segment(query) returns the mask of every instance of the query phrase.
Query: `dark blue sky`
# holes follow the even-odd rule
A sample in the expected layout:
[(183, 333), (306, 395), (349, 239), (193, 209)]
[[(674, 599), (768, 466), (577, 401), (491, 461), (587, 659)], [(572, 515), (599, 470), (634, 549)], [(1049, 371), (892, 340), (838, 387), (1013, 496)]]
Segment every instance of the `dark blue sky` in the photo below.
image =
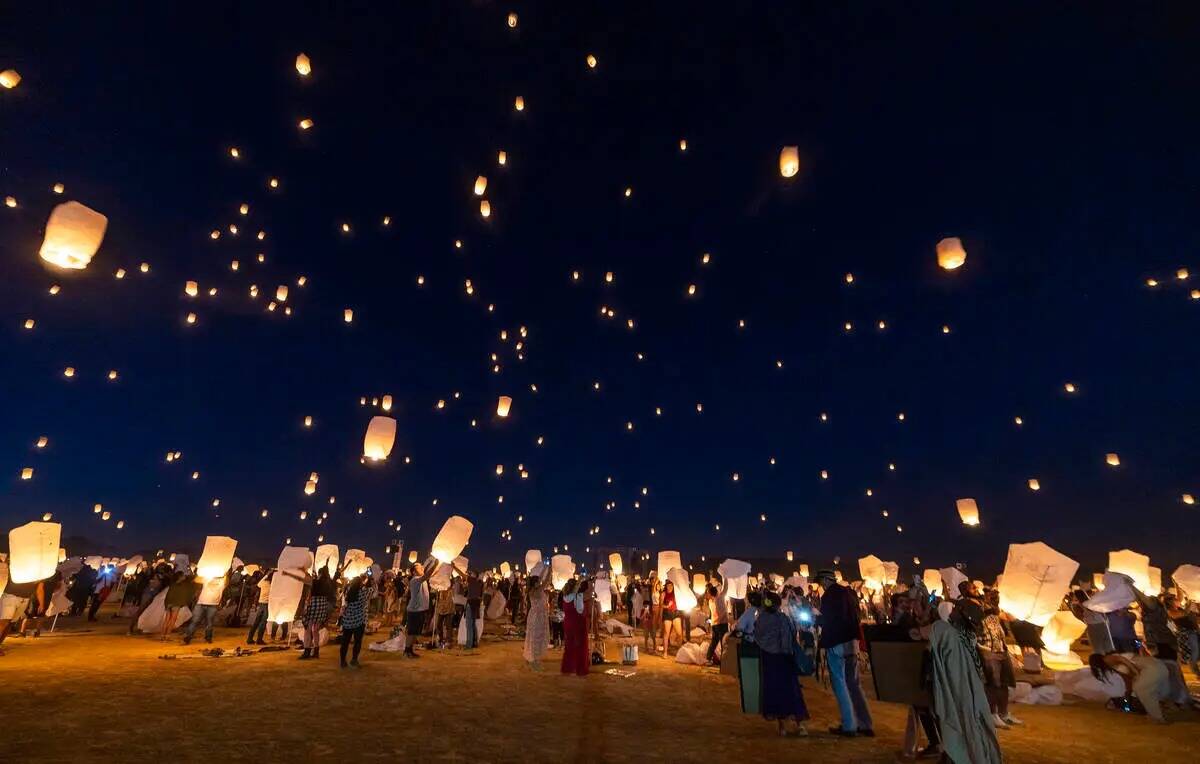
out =
[[(781, 556), (786, 549), (814, 565), (870, 553), (911, 566), (973, 561), (981, 575), (999, 571), (1008, 542), (1042, 539), (1097, 570), (1107, 549), (1132, 546), (1166, 569), (1196, 560), (1197, 511), (1179, 498), (1200, 491), (1197, 469), (1197, 239), (1197, 15), (1187, 4), (745, 3), (440, 3), (147, 4), (138, 8), (29, 3), (4, 12), (0, 66), (21, 72), (21, 86), (0, 93), (0, 193), (20, 203), (0, 210), (0, 401), (0, 525), (11, 527), (50, 510), (71, 534), (123, 549), (198, 548), (207, 532), (235, 535), (243, 552), (272, 558), (286, 537), (381, 550), (395, 535), (423, 551), (448, 513), (466, 514), (477, 526), (468, 556), (488, 564), (554, 545), (628, 544), (708, 555)], [(85, 273), (52, 274), (36, 256), (49, 209), (71, 198), (108, 215), (108, 237)], [(400, 430), (392, 460), (373, 469), (359, 465), (362, 433), (372, 413), (358, 399), (391, 393)], [(970, 259), (954, 274), (937, 269), (933, 247), (943, 236), (961, 236)], [(979, 500), (984, 527), (962, 529), (953, 502), (963, 495)], [(776, 160), (783, 144), (800, 146), (802, 173), (784, 181)], [(291, 284), (291, 318), (264, 309), (277, 284)], [(471, 183), (486, 174), (493, 217), (482, 221)], [(529, 327), (524, 362), (498, 335)], [(185, 280), (220, 289), (216, 298), (183, 296)], [(127, 523), (121, 532), (91, 513), (96, 501)], [(298, 78), (292, 63), (301, 50), (312, 58), (313, 76)], [(492, 417), (498, 394), (516, 399), (507, 421)], [(311, 470), (322, 474), (317, 496), (301, 493)], [(208, 237), (236, 222), (239, 236)]]

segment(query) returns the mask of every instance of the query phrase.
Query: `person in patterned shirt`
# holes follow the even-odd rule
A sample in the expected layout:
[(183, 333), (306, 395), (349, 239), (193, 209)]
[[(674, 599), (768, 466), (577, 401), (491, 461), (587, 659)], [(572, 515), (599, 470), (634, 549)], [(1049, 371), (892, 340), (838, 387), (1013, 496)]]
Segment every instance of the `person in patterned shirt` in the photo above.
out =
[[(342, 668), (352, 667), (357, 668), (361, 667), (358, 660), (364, 636), (368, 603), (374, 597), (376, 590), (373, 578), (368, 571), (354, 578), (347, 587), (345, 597), (345, 606), (342, 613), (342, 639), (340, 647), (340, 664)], [(348, 650), (353, 639), (353, 653), (349, 665), (346, 660)]]

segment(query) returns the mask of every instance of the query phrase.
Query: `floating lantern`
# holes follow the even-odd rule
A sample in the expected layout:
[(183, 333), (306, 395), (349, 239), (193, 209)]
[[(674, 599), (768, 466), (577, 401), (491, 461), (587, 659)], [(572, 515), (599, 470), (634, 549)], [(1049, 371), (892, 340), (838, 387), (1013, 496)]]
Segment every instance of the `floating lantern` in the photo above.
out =
[(1086, 631), (1086, 625), (1069, 610), (1061, 610), (1052, 615), (1042, 630), (1041, 639), (1043, 644), (1042, 657), (1047, 667), (1057, 671), (1065, 671), (1083, 667), (1083, 662), (1071, 649), (1071, 644)]
[(350, 308), (346, 308), (343, 315), (344, 319), (344, 322), (348, 324), (353, 322), (354, 315), (354, 311)]
[(937, 262), (939, 266), (945, 270), (953, 270), (962, 266), (965, 262), (967, 256), (960, 239), (956, 237), (947, 237), (938, 242), (936, 246)]
[(1040, 491), (1040, 484), (1039, 480), (1035, 478), (1028, 479), (1028, 486), (1030, 490), (1035, 491)]
[(48, 443), (48, 439), (47, 436), (40, 436), (36, 442), (36, 448), (40, 449), (45, 448)]
[(188, 280), (185, 285), (185, 294), (193, 298), (197, 296), (199, 290), (197, 282)]
[(300, 76), (308, 76), (311, 72), (311, 63), (309, 57), (303, 53), (297, 55), (295, 62), (295, 68)]
[(31, 467), (24, 467), (21, 472), (21, 480), (28, 480), (32, 479), (35, 470)]
[(799, 155), (797, 146), (785, 146), (781, 151), (779, 157), (779, 170), (782, 177), (787, 178), (793, 177), (798, 173), (799, 167)]
[(792, 562), (794, 558), (794, 556), (793, 551), (789, 550), (786, 553), (786, 559), (788, 562)]
[(518, 24), (518, 15), (514, 12), (510, 12), (507, 16), (507, 24), (509, 28), (515, 29)]
[(282, 551), (277, 561), (276, 570), (271, 579), (271, 586), (268, 596), (268, 618), (272, 623), (285, 624), (293, 621), (305, 588), (303, 580), (284, 575), (282, 571), (301, 572), (309, 570), (312, 566), (313, 554), (308, 548), (287, 546)]
[(566, 583), (574, 577), (576, 566), (569, 555), (563, 554), (556, 554), (551, 559), (551, 565), (552, 585), (555, 590), (561, 590)]
[(286, 301), (288, 296), (289, 288), (285, 285), (281, 285), (277, 287), (276, 294), (276, 301), (281, 303)]
[(489, 218), (491, 214), (491, 206), (489, 201), (485, 199), (480, 201), (480, 213), (483, 218)]
[[(1010, 544), (1004, 571), (999, 586), (1000, 608), (1018, 620), (1023, 620), (1044, 627), (1058, 610), (1062, 599), (1068, 592), (1078, 569), (1078, 563), (1040, 541), (1026, 544)], [(956, 599), (959, 593), (956, 588), (952, 593)]]
[(477, 196), (483, 196), (487, 186), (487, 178), (481, 175), (476, 178), (474, 185), (474, 194)]
[(512, 403), (512, 398), (508, 396), (499, 396), (496, 412), (498, 417), (505, 418), (509, 415)]
[(225, 536), (207, 536), (203, 551), (197, 565), (197, 575), (207, 579), (222, 577), (229, 569), (232, 563), (237, 543), (235, 539)]
[(507, 153), (503, 150), (499, 150), (497, 160), (500, 166), (506, 165), (507, 157)]
[(311, 495), (315, 493), (317, 485), (316, 481), (312, 480), (306, 482), (304, 489), (304, 493), (307, 495)]
[(524, 110), (525, 106), (525, 102), (523, 96), (517, 96), (514, 101), (514, 106), (515, 110), (519, 112)]
[(620, 553), (614, 552), (609, 554), (609, 563), (611, 571), (614, 576), (620, 576), (623, 572), (623, 562)]
[(312, 427), (313, 420), (311, 415), (305, 415), (303, 422), (305, 427), (308, 428)]
[(7, 89), (13, 89), (20, 83), (21, 77), (17, 71), (12, 69), (8, 69), (0, 72), (0, 86), (1, 86)]
[(61, 524), (34, 521), (10, 530), (9, 540), (8, 577), (12, 583), (29, 583), (42, 580), (54, 575), (59, 559), (59, 547), (61, 532)]
[(979, 510), (976, 501), (972, 498), (956, 499), (956, 506), (961, 521), (963, 525), (976, 526), (980, 524)]
[(45, 236), (39, 254), (43, 260), (59, 267), (78, 270), (86, 268), (101, 244), (107, 225), (107, 217), (75, 201), (70, 201), (56, 206), (52, 211), (47, 223)]
[(75, 371), (74, 367), (67, 367), (63, 373), (64, 377), (71, 378), (75, 375)]
[(461, 553), (469, 541), (474, 526), (470, 521), (463, 517), (455, 515), (450, 517), (444, 524), (435, 539), (431, 548), (431, 555), (443, 563), (448, 563)]
[(197, 318), (195, 312), (189, 312), (186, 317), (186, 323), (190, 325), (196, 323)]
[(1193, 505), (1195, 502), (1193, 495), (1188, 493), (1183, 493), (1181, 499), (1185, 504), (1189, 505)]
[(1130, 577), (1133, 581), (1134, 586), (1143, 593), (1153, 596), (1157, 595), (1159, 591), (1154, 590), (1150, 577), (1149, 557), (1128, 549), (1109, 552), (1108, 573), (1120, 573)]
[(1120, 459), (1118, 453), (1107, 453), (1106, 456), (1106, 463), (1110, 466), (1120, 466)]
[(596, 68), (598, 62), (596, 57), (592, 54), (588, 54), (586, 58), (586, 62), (588, 67), (592, 69)]
[[(656, 573), (658, 578), (661, 583), (665, 583), (667, 579), (667, 573), (672, 568), (682, 568), (680, 553), (674, 550), (666, 550), (658, 552)], [(687, 584), (685, 580), (684, 587), (686, 588)]]
[(682, 152), (686, 152), (688, 145), (686, 139), (679, 139), (679, 150)]
[(304, 118), (299, 121), (299, 128), (303, 130), (307, 130), (311, 128), (315, 122), (310, 118)]
[(922, 581), (931, 596), (940, 596), (942, 592), (942, 580), (940, 572), (935, 569), (927, 569), (923, 571)]
[(692, 590), (696, 596), (703, 595), (707, 587), (707, 576), (703, 573), (695, 573), (692, 578)]
[(396, 420), (390, 417), (376, 416), (370, 420), (364, 440), (363, 455), (368, 459), (376, 461), (386, 459), (390, 454), (394, 444), (397, 425)]

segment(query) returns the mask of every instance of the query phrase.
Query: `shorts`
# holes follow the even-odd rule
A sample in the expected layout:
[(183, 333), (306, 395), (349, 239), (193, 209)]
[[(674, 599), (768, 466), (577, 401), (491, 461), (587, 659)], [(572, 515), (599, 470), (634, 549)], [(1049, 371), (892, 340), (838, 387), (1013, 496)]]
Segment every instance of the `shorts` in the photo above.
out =
[(662, 610), (662, 617), (664, 621), (670, 621), (680, 617), (680, 614), (678, 610)]
[(28, 598), (9, 594), (5, 594), (0, 597), (0, 620), (11, 620), (23, 616), (28, 604)]

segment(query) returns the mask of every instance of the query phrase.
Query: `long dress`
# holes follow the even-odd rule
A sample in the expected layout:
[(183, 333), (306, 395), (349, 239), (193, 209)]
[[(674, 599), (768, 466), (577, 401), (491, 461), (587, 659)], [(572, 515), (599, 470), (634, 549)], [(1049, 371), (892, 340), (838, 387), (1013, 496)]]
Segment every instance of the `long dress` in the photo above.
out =
[(792, 719), (801, 722), (809, 718), (808, 712), (795, 667), (794, 651), (799, 649), (794, 628), (788, 616), (778, 612), (761, 614), (756, 623), (755, 638), (760, 648), (760, 680), (761, 696), (760, 711), (764, 718), (769, 720)]
[(547, 649), (549, 638), (548, 605), (547, 595), (545, 589), (539, 586), (529, 592), (529, 609), (526, 622), (526, 632), (523, 651), (524, 660), (531, 663), (540, 661)]
[(973, 634), (961, 631), (946, 621), (939, 620), (931, 627), (930, 646), (933, 668), (933, 711), (938, 720), (946, 755), (956, 764), (1000, 764), (1002, 758), (984, 687), (978, 652)]
[(586, 614), (578, 612), (574, 601), (564, 598), (562, 604), (564, 615), (564, 647), (561, 668), (563, 674), (576, 674), (580, 676), (585, 676), (589, 673), (590, 659), (588, 652), (588, 624)]

